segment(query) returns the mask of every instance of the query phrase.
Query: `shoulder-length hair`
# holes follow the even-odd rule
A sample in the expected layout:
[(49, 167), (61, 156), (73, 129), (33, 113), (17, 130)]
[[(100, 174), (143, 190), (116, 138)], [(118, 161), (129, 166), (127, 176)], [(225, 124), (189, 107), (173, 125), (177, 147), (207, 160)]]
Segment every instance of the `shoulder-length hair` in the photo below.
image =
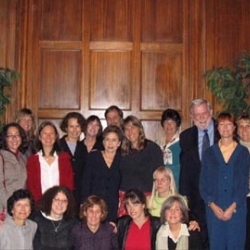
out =
[(13, 122), (5, 125), (2, 130), (1, 143), (1, 148), (6, 150), (10, 150), (9, 149), (7, 145), (7, 141), (8, 133), (9, 128), (14, 127), (17, 129), (20, 135), (21, 139), (21, 143), (18, 149), (21, 153), (25, 153), (26, 150), (28, 146), (28, 143), (26, 134), (24, 130), (18, 123)]
[(89, 124), (92, 122), (97, 121), (97, 122), (99, 125), (99, 130), (97, 136), (97, 137), (101, 136), (103, 129), (100, 118), (99, 117), (95, 115), (93, 115), (89, 116), (86, 120), (86, 122), (84, 131), (85, 137), (86, 135), (87, 129)]
[[(139, 130), (138, 147), (138, 148), (136, 149), (141, 150), (145, 148), (145, 144), (146, 140), (145, 134), (143, 126), (141, 122), (136, 116), (131, 115), (127, 117), (126, 117), (123, 122), (123, 131), (125, 131), (125, 127), (130, 123), (134, 126), (138, 128)], [(130, 150), (131, 150), (132, 146), (131, 142), (124, 136), (124, 139), (122, 145), (122, 154), (127, 155), (125, 154), (129, 154)]]
[(76, 119), (78, 124), (80, 125), (82, 133), (84, 131), (85, 123), (85, 119), (82, 114), (81, 114), (77, 112), (70, 112), (68, 113), (67, 113), (65, 117), (63, 119), (60, 125), (60, 129), (65, 133), (67, 133), (68, 123), (69, 119)]
[(114, 125), (110, 125), (108, 126), (104, 129), (104, 130), (102, 134), (102, 138), (105, 139), (106, 136), (110, 133), (115, 133), (117, 136), (119, 141), (121, 142), (123, 139), (123, 133), (122, 131), (118, 126)]
[(90, 207), (91, 209), (94, 205), (98, 205), (101, 209), (102, 214), (101, 219), (101, 221), (105, 221), (107, 217), (108, 211), (107, 205), (104, 199), (100, 198), (100, 197), (95, 195), (91, 195), (82, 203), (79, 214), (80, 219), (85, 220), (86, 220), (86, 216), (85, 214)]
[(41, 211), (45, 213), (46, 215), (50, 215), (52, 206), (53, 199), (55, 198), (57, 194), (61, 192), (62, 193), (67, 197), (68, 203), (67, 208), (63, 215), (63, 218), (67, 219), (68, 218), (74, 218), (76, 211), (76, 202), (74, 197), (72, 193), (67, 187), (63, 186), (53, 186), (53, 187), (46, 190), (40, 199), (37, 203), (36, 208), (37, 211)]
[(26, 116), (30, 117), (32, 121), (32, 125), (31, 130), (26, 133), (27, 138), (33, 140), (35, 136), (35, 128), (36, 130), (35, 121), (35, 117), (33, 113), (30, 109), (26, 108), (21, 108), (23, 109), (18, 110), (16, 114), (15, 113), (14, 121), (19, 124), (21, 119)]
[(58, 153), (62, 151), (60, 147), (59, 139), (59, 135), (58, 131), (56, 127), (52, 122), (48, 121), (43, 121), (39, 126), (36, 134), (35, 141), (34, 143), (36, 152), (37, 152), (41, 150), (44, 156), (44, 151), (43, 146), (39, 138), (43, 129), (47, 126), (51, 126), (53, 128), (56, 135), (56, 139), (52, 149), (50, 153), (50, 155), (52, 155), (53, 157), (54, 152)]
[(14, 216), (13, 215), (12, 211), (16, 202), (23, 199), (28, 199), (30, 203), (31, 212), (34, 208), (34, 200), (32, 195), (30, 191), (26, 189), (19, 189), (15, 191), (14, 191), (12, 195), (8, 198), (7, 203), (7, 211), (10, 216)]
[(166, 200), (163, 204), (161, 210), (160, 217), (161, 223), (165, 223), (166, 221), (165, 215), (166, 211), (167, 210), (171, 208), (173, 206), (174, 202), (178, 202), (179, 204), (182, 215), (181, 223), (188, 223), (188, 208), (185, 200), (184, 197), (183, 197), (179, 195), (173, 195), (175, 196), (171, 196), (168, 198)]
[(157, 190), (156, 191), (156, 186), (155, 177), (157, 173), (161, 173), (167, 178), (170, 180), (169, 195), (174, 195), (178, 194), (176, 187), (176, 186), (173, 174), (170, 168), (164, 166), (160, 166), (154, 171), (153, 176), (153, 181), (154, 179), (152, 190), (151, 196), (150, 196), (148, 204), (148, 208), (149, 210), (153, 209), (153, 202), (155, 198)]
[(122, 202), (126, 207), (126, 203), (127, 205), (129, 201), (130, 202), (133, 204), (140, 204), (144, 205), (144, 213), (147, 217), (149, 214), (149, 213), (146, 202), (146, 198), (143, 192), (138, 189), (131, 189), (127, 191), (126, 191)]

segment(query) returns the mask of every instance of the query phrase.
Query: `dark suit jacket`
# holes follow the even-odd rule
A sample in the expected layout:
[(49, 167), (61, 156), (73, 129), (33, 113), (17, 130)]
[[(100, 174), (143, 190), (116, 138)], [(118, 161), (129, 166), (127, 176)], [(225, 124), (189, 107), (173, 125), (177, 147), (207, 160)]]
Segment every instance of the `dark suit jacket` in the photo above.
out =
[[(181, 167), (180, 174), (179, 190), (182, 195), (187, 196), (190, 210), (190, 220), (194, 219), (198, 221), (201, 226), (206, 221), (205, 216), (205, 205), (200, 195), (199, 188), (199, 180), (201, 168), (201, 162), (199, 157), (198, 138), (198, 130), (196, 126), (194, 126), (184, 131), (180, 135), (180, 145), (181, 149), (180, 160)], [(214, 143), (218, 143), (219, 137), (216, 128), (215, 127)]]

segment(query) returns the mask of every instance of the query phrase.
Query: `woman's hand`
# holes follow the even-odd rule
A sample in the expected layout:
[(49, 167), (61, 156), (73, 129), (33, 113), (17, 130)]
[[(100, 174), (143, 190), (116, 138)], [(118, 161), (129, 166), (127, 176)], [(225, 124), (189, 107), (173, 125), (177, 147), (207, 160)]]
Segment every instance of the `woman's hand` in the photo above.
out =
[(224, 215), (224, 211), (218, 206), (213, 202), (210, 204), (210, 207), (217, 218), (221, 220), (225, 220)]
[(234, 212), (235, 213), (236, 211), (236, 204), (234, 201), (224, 212), (224, 219), (225, 221), (230, 220)]
[(111, 224), (114, 228), (113, 233), (115, 233), (115, 235), (118, 231), (116, 224), (113, 222), (109, 222), (109, 224)]
[(188, 229), (191, 231), (195, 231), (196, 230), (200, 231), (200, 227), (197, 221), (191, 221), (190, 220)]

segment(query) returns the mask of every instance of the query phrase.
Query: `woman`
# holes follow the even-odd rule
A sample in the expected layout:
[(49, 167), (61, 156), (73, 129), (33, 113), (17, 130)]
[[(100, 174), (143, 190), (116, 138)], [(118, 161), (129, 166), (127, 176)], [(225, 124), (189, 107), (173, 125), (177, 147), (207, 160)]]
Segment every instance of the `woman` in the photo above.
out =
[[(237, 125), (237, 133), (239, 137), (239, 143), (244, 146), (247, 147), (247, 148), (250, 153), (250, 115), (244, 112), (238, 117), (236, 121)], [(246, 201), (247, 203), (247, 211), (246, 230), (246, 235), (245, 250), (249, 250), (250, 248), (250, 175), (249, 177), (249, 185), (247, 197)]]
[(85, 132), (84, 130), (85, 137), (83, 141), (83, 142), (86, 147), (88, 152), (99, 150), (103, 150), (103, 146), (101, 138), (102, 130), (102, 125), (100, 120), (98, 116), (92, 115), (88, 117), (86, 121)]
[(32, 193), (34, 197), (35, 201), (38, 201), (44, 192), (51, 187), (58, 185), (63, 185), (67, 187), (71, 190), (73, 189), (73, 172), (69, 154), (65, 152), (61, 152), (59, 144), (59, 135), (57, 130), (55, 126), (52, 122), (46, 121), (39, 126), (35, 140), (35, 148), (37, 152), (35, 155), (31, 155), (28, 159), (27, 166), (27, 187)]
[(148, 199), (148, 208), (151, 215), (158, 217), (160, 217), (160, 212), (163, 204), (167, 198), (173, 195), (177, 195), (178, 193), (176, 189), (175, 182), (172, 171), (167, 167), (163, 166), (161, 166), (154, 171), (153, 175), (153, 179), (154, 181), (151, 195)]
[(132, 250), (136, 249), (145, 250), (151, 250), (155, 249), (155, 245), (156, 233), (160, 225), (160, 221), (159, 218), (151, 216), (148, 212), (146, 205), (146, 198), (144, 194), (140, 190), (136, 189), (131, 189), (125, 193), (123, 202), (125, 205), (128, 215), (121, 216), (117, 221), (118, 236), (119, 250)]
[(196, 231), (189, 231), (186, 223), (188, 222), (188, 209), (185, 201), (182, 196), (175, 195), (177, 196), (170, 196), (163, 204), (161, 212), (161, 223), (163, 223), (157, 233), (156, 240), (156, 250), (203, 250), (202, 243), (200, 232)]
[(109, 222), (105, 222), (107, 214), (107, 207), (105, 201), (97, 196), (93, 195), (88, 197), (81, 207), (80, 213), (80, 217), (83, 221), (73, 227), (71, 234), (72, 236), (72, 240), (74, 247), (73, 249), (78, 250), (83, 250), (87, 249), (96, 250), (118, 250), (117, 236), (114, 232), (114, 228)]
[(70, 233), (72, 228), (77, 222), (75, 218), (75, 201), (73, 195), (70, 190), (63, 186), (54, 186), (46, 191), (41, 198), (38, 203), (36, 207), (37, 213), (33, 214), (32, 220), (36, 222), (38, 226), (34, 241), (34, 250), (71, 250), (73, 244), (70, 237)]
[(231, 114), (227, 113), (221, 113), (217, 119), (218, 128), (217, 128), (221, 138), (218, 143), (206, 150), (203, 155), (202, 162), (202, 167), (200, 177), (200, 192), (203, 199), (207, 205), (206, 208), (206, 214), (211, 250), (227, 249), (228, 250), (234, 249), (243, 250), (244, 246), (246, 225), (246, 196), (248, 192), (248, 182), (250, 159), (248, 150), (234, 139), (235, 128), (236, 128), (234, 120)]
[(75, 197), (78, 203), (80, 203), (81, 199), (82, 180), (84, 165), (85, 167), (85, 160), (87, 152), (86, 148), (83, 143), (79, 141), (80, 135), (84, 129), (85, 121), (84, 117), (80, 113), (74, 112), (69, 112), (63, 119), (60, 126), (61, 130), (66, 134), (60, 140), (60, 144), (61, 148), (71, 156), (71, 163), (73, 168), (74, 178), (74, 189), (73, 189)]
[(179, 135), (181, 123), (181, 119), (180, 115), (176, 110), (170, 109), (166, 109), (162, 114), (161, 121), (161, 125), (164, 131), (165, 136), (162, 137), (157, 140), (157, 144), (161, 147), (163, 154), (164, 165), (168, 167), (172, 170), (174, 177), (177, 189), (178, 191), (179, 187), (180, 163), (179, 159), (180, 155), (180, 150)]
[[(162, 152), (159, 146), (155, 143), (147, 139), (146, 139), (144, 131), (142, 124), (138, 118), (134, 116), (128, 116), (124, 121), (123, 125), (124, 127), (124, 133), (125, 137), (123, 141), (121, 149), (122, 153), (121, 165), (120, 166), (122, 177), (122, 179), (119, 196), (121, 201), (126, 191), (135, 187), (143, 191), (145, 195), (150, 195), (151, 190), (152, 186), (152, 176), (157, 167), (162, 166), (163, 162)], [(127, 212), (124, 209), (120, 202), (119, 213), (119, 217)]]
[(117, 217), (117, 213), (119, 197), (119, 189), (121, 181), (121, 175), (119, 167), (120, 163), (121, 156), (119, 151), (117, 151), (120, 145), (123, 136), (122, 132), (119, 127), (113, 125), (109, 125), (103, 132), (103, 140), (104, 150), (91, 152), (88, 156), (85, 170), (83, 176), (83, 194), (82, 199), (83, 201), (92, 194), (99, 196), (105, 200), (107, 204), (108, 209), (107, 221), (115, 221)]
[(15, 122), (19, 124), (24, 130), (26, 134), (27, 137), (28, 145), (25, 153), (27, 157), (34, 153), (34, 149), (33, 146), (35, 135), (34, 136), (35, 130), (35, 119), (34, 115), (30, 109), (26, 108), (21, 108), (23, 109), (18, 110), (15, 116)]
[(26, 181), (27, 177), (26, 166), (27, 158), (24, 154), (25, 150), (27, 144), (26, 135), (24, 131), (20, 125), (16, 123), (9, 123), (3, 127), (2, 134), (2, 140), (0, 154), (0, 212), (7, 207), (7, 199), (11, 196), (13, 192), (21, 188), (26, 188)]
[(28, 219), (29, 216), (32, 210), (34, 205), (34, 201), (29, 191), (24, 189), (19, 189), (14, 191), (7, 201), (8, 205), (8, 215), (0, 227), (0, 250), (33, 250), (33, 240), (37, 227), (36, 223)]

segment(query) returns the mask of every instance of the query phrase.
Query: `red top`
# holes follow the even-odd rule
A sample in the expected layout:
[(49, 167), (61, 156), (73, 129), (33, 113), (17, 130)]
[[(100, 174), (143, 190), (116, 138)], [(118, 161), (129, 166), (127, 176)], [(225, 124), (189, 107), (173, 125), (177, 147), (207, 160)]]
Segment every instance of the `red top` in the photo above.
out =
[(140, 228), (132, 221), (130, 225), (126, 241), (125, 246), (125, 250), (151, 250), (151, 245), (150, 226), (150, 221), (148, 218), (144, 224), (143, 224), (141, 228)]
[[(32, 155), (28, 158), (27, 165), (27, 189), (29, 189), (33, 196), (35, 201), (38, 201), (42, 195), (41, 179), (40, 166), (39, 159), (38, 155), (34, 154), (36, 155)], [(61, 185), (65, 186), (71, 190), (73, 190), (73, 172), (69, 154), (65, 152), (58, 153), (59, 178), (59, 185)]]

